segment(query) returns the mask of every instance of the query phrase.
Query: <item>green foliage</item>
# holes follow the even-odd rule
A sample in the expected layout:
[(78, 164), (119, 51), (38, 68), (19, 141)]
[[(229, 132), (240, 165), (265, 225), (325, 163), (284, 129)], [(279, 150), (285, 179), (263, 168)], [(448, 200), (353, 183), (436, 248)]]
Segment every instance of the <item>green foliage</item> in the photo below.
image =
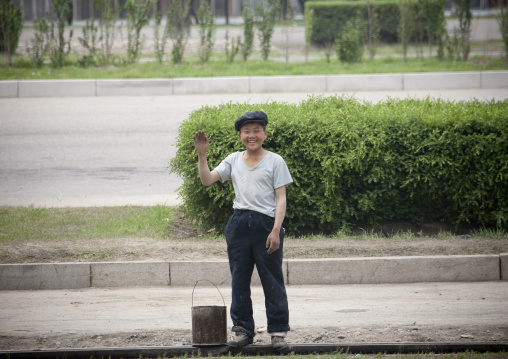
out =
[(98, 44), (102, 41), (102, 37), (100, 37), (98, 32), (99, 28), (95, 23), (95, 19), (91, 18), (92, 19), (87, 19), (85, 25), (82, 30), (83, 37), (78, 38), (78, 40), (83, 47), (88, 51), (88, 54), (82, 56), (78, 61), (80, 65), (84, 67), (93, 66), (97, 65), (98, 48)]
[(443, 40), (446, 29), (444, 13), (445, 0), (420, 0), (419, 4), (423, 7), (424, 21), (424, 27), (429, 49), (429, 58), (431, 55), (433, 41), (436, 41), (438, 48), (438, 58), (443, 59), (444, 45)]
[(402, 52), (404, 61), (407, 61), (407, 49), (414, 30), (414, 25), (412, 20), (413, 16), (412, 13), (413, 9), (410, 5), (410, 0), (400, 0), (399, 6), (400, 16), (400, 20), (398, 28), (398, 34), (402, 47)]
[(50, 23), (49, 21), (49, 54), (51, 62), (54, 67), (61, 67), (65, 65), (71, 49), (71, 41), (73, 34), (73, 30), (70, 31), (68, 40), (65, 39), (65, 27), (69, 17), (71, 14), (71, 4), (70, 0), (51, 0), (53, 10)]
[(130, 206), (116, 207), (63, 208), (11, 207), (0, 207), (0, 243), (20, 241), (40, 240), (38, 241), (61, 240), (93, 239), (100, 238), (140, 238), (144, 237), (162, 239), (170, 237), (169, 228), (177, 214), (174, 208), (162, 205), (143, 207)]
[(471, 5), (470, 0), (453, 0), (457, 6), (457, 10), (459, 18), (459, 43), (461, 54), (461, 59), (466, 62), (469, 56), (470, 48), (470, 39), (472, 14), (470, 9)]
[(240, 45), (241, 52), (244, 63), (248, 58), (252, 52), (254, 44), (254, 26), (255, 22), (253, 13), (248, 6), (245, 6), (242, 12), (243, 26), (243, 40)]
[(369, 56), (371, 60), (374, 58), (376, 50), (376, 46), (379, 39), (379, 27), (377, 18), (378, 16), (375, 11), (374, 4), (373, 6), (372, 0), (366, 0), (367, 10), (367, 29), (366, 34), (367, 42), (367, 46), (369, 50)]
[[(366, 1), (339, 1), (307, 1), (305, 4), (305, 16), (311, 15), (310, 25), (306, 18), (306, 31), (310, 32), (309, 38), (312, 44), (326, 46), (326, 44), (333, 43), (344, 25), (350, 20), (356, 18), (359, 13), (363, 22), (369, 24), (369, 13)], [(388, 43), (393, 43), (397, 41), (397, 30), (399, 19), (398, 0), (375, 0), (369, 3), (372, 6), (371, 21), (375, 18), (380, 41)]]
[(214, 18), (207, 1), (203, 1), (200, 6), (198, 10), (197, 16), (199, 24), (200, 44), (199, 51), (199, 55), (202, 65), (206, 63), (210, 58), (213, 49), (214, 43), (214, 33), (215, 31)]
[(231, 44), (229, 41), (229, 36), (228, 31), (226, 31), (225, 38), (225, 48), (226, 60), (229, 64), (233, 62), (235, 57), (238, 53), (240, 49), (241, 44), (241, 40), (239, 35), (236, 39), (234, 38), (231, 39)]
[(189, 35), (190, 29), (190, 18), (188, 17), (190, 6), (190, 0), (174, 0), (168, 4), (167, 21), (167, 30), (169, 35), (173, 40), (173, 46), (171, 51), (173, 63), (177, 65), (181, 64)]
[(37, 68), (41, 68), (43, 66), (45, 58), (49, 49), (49, 25), (46, 19), (42, 18), (42, 19), (35, 21), (35, 31), (34, 38), (30, 39), (30, 45), (26, 48), (29, 54), (32, 61)]
[(157, 11), (155, 15), (154, 38), (155, 56), (159, 65), (163, 62), (168, 38), (169, 36), (166, 26), (161, 33), (162, 14)]
[(125, 7), (127, 14), (127, 63), (133, 63), (138, 61), (141, 51), (142, 44), (141, 31), (149, 22), (150, 18), (151, 8), (155, 1), (156, 0), (127, 0)]
[(204, 107), (195, 111), (181, 125), (177, 140), (177, 153), (170, 163), (170, 169), (181, 176), (185, 182), (179, 190), (185, 213), (205, 228), (223, 229), (231, 212), (234, 195), (231, 182), (220, 183), (207, 187), (201, 185), (197, 169), (197, 155), (193, 146), (192, 136), (198, 130), (204, 130), (211, 140), (208, 155), (209, 167), (214, 168), (231, 152), (244, 150), (233, 127), (234, 120), (246, 111), (264, 110), (269, 116), (268, 136), (264, 147), (281, 155), (288, 165), (295, 183), (288, 187), (288, 206), (286, 220), (289, 229), (310, 228), (325, 232), (395, 220), (408, 220), (418, 223), (436, 220), (449, 221), (457, 224), (468, 222), (487, 227), (508, 229), (508, 101), (484, 103), (477, 101), (455, 103), (440, 100), (392, 99), (373, 105), (345, 97), (311, 97), (297, 105), (272, 102), (261, 104), (225, 104), (215, 107)]
[(6, 66), (10, 68), (12, 64), (12, 56), (16, 51), (23, 26), (23, 20), (21, 7), (19, 1), (5, 1), (5, 0), (0, 3), (0, 51), (6, 52), (7, 58)]
[(362, 58), (363, 52), (363, 46), (361, 32), (358, 28), (358, 25), (350, 21), (348, 21), (341, 32), (338, 35), (336, 41), (336, 50), (338, 59), (343, 62), (349, 63), (353, 63), (360, 62)]
[(265, 6), (262, 2), (255, 6), (255, 14), (257, 18), (255, 23), (257, 28), (259, 32), (259, 38), (261, 45), (261, 51), (263, 60), (267, 60), (270, 52), (271, 46), (271, 39), (273, 35), (274, 30), (275, 22), (279, 9), (280, 4), (278, 0), (267, 0), (269, 6)]
[(500, 6), (500, 11), (497, 17), (497, 19), (499, 26), (500, 32), (502, 36), (505, 52), (507, 60), (508, 58), (508, 8), (505, 4)]
[(94, 0), (99, 16), (99, 38), (101, 38), (98, 56), (100, 64), (107, 65), (111, 64), (113, 60), (113, 48), (116, 37), (117, 28), (116, 23), (119, 18), (120, 10), (120, 6), (118, 0)]

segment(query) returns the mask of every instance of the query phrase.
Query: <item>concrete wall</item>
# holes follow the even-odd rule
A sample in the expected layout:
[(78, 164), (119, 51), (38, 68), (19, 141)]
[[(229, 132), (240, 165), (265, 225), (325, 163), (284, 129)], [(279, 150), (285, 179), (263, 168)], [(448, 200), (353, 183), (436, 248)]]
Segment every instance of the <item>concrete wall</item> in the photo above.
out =
[[(285, 260), (282, 267), (287, 285), (307, 285), (312, 284), (323, 285), (433, 282), (471, 282), (508, 280), (508, 254), (495, 255), (447, 256), (346, 258)], [(228, 261), (204, 262), (189, 262), (116, 262), (29, 264), (0, 265), (0, 290), (70, 289), (92, 287), (164, 286), (194, 286), (198, 280), (207, 279), (218, 285), (231, 284)], [(252, 279), (252, 285), (260, 285), (259, 277), (255, 269)]]
[(508, 71), (489, 71), (485, 72), (418, 73), (398, 74), (337, 75), (297, 76), (224, 77), (197, 78), (153, 79), (73, 80), (34, 80), (0, 81), (0, 97), (8, 98), (17, 97), (119, 96), (161, 96), (203, 94), (256, 93), (310, 92), (317, 93), (329, 92), (374, 91), (428, 90), (451, 89), (487, 89), (508, 88)]

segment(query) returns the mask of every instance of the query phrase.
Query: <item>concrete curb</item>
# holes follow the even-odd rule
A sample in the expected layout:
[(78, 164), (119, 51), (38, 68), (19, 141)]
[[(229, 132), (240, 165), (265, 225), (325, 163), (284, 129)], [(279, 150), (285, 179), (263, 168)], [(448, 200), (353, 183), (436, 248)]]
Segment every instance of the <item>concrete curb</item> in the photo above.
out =
[(143, 96), (160, 96), (206, 94), (273, 93), (308, 93), (371, 91), (406, 91), (460, 89), (487, 89), (508, 88), (508, 71), (485, 71), (479, 72), (408, 73), (402, 74), (329, 75), (303, 76), (219, 77), (197, 78), (151, 79), (101, 79), (79, 80), (28, 80), (0, 81), (0, 98), (63, 97)]
[[(284, 261), (283, 268), (286, 285), (323, 285), (401, 283), (436, 282), (474, 282), (508, 280), (508, 254), (504, 253), (499, 255), (431, 256), (353, 258), (311, 259), (292, 259)], [(226, 285), (231, 284), (228, 261), (202, 262), (181, 262), (113, 262), (79, 263), (27, 264), (0, 265), (0, 290), (37, 290), (70, 289), (93, 287), (173, 286), (193, 286), (199, 279), (208, 279), (218, 285)], [(253, 272), (252, 285), (261, 285), (256, 271)]]

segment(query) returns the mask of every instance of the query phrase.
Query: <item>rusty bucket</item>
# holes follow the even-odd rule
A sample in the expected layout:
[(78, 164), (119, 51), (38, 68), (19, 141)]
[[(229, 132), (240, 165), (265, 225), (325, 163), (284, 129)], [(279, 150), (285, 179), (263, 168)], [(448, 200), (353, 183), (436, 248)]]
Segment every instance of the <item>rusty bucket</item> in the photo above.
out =
[[(198, 280), (193, 288), (192, 297), (192, 340), (194, 346), (213, 346), (226, 345), (227, 341), (227, 325), (226, 308), (223, 296), (217, 286), (213, 282), (206, 280)], [(213, 284), (219, 292), (225, 306), (194, 306), (194, 291), (199, 281), (207, 281)]]

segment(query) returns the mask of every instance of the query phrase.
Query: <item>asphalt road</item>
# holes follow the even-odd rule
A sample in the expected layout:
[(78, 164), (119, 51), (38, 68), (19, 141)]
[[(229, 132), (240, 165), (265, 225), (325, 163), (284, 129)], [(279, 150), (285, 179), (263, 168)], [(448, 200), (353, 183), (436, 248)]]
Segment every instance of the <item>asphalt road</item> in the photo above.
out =
[[(301, 93), (281, 94), (197, 95), (191, 96), (141, 97), (25, 98), (0, 98), (0, 206), (17, 206), (56, 207), (178, 204), (177, 189), (183, 181), (174, 174), (169, 174), (168, 163), (176, 152), (176, 138), (179, 125), (194, 110), (206, 105), (213, 106), (229, 102), (260, 104), (273, 101), (297, 103), (307, 98), (309, 94)], [(422, 98), (429, 96), (459, 101), (474, 98), (482, 100), (503, 100), (508, 98), (508, 89), (484, 90), (370, 92), (352, 93), (346, 95), (377, 103), (388, 97), (399, 98), (415, 97)]]

